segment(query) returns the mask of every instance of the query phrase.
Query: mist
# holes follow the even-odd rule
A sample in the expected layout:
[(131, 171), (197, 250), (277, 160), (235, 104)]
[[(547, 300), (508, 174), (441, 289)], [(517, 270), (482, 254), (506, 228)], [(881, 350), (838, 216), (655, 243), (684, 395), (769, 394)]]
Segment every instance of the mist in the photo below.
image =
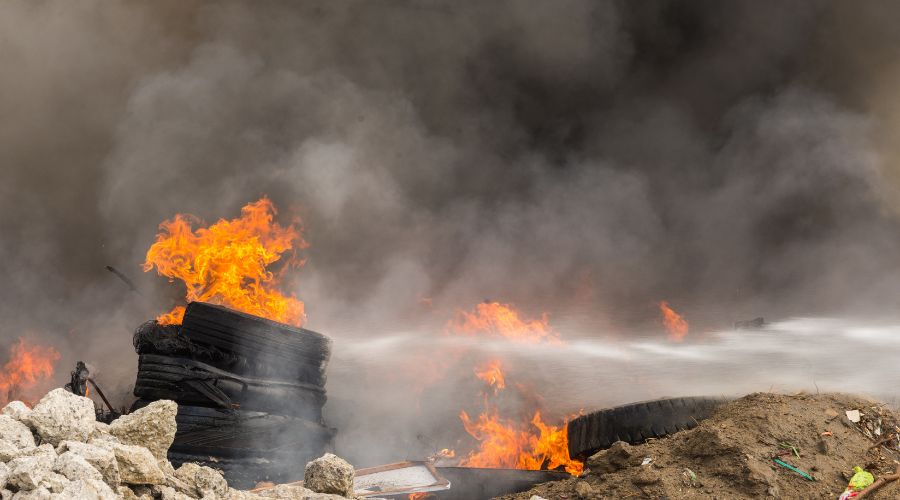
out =
[[(487, 299), (515, 304), (531, 318), (545, 312), (572, 350), (612, 342), (634, 356), (642, 342), (667, 344), (656, 304), (666, 299), (692, 323), (689, 344), (711, 359), (729, 344), (717, 335), (734, 321), (760, 316), (777, 321), (797, 317), (853, 318), (860, 325), (894, 320), (900, 289), (896, 134), (900, 111), (892, 92), (900, 78), (900, 40), (890, 20), (900, 7), (889, 1), (851, 8), (839, 2), (786, 1), (529, 2), (355, 1), (269, 3), (227, 2), (63, 2), (22, 0), (0, 4), (0, 231), (0, 348), (22, 336), (53, 345), (62, 353), (55, 382), (61, 385), (77, 359), (91, 363), (98, 378), (126, 405), (136, 365), (130, 332), (183, 297), (182, 288), (140, 268), (160, 222), (182, 212), (210, 221), (238, 216), (240, 207), (266, 194), (285, 220), (302, 219), (306, 262), (287, 289), (305, 302), (310, 328), (335, 338), (328, 419), (355, 439), (374, 426), (363, 462), (443, 448), (435, 430), (440, 422), (456, 422), (461, 401), (478, 401), (469, 365), (461, 365), (442, 389), (416, 393), (403, 382), (366, 400), (360, 377), (391, 372), (446, 348), (442, 331), (454, 312)], [(552, 385), (584, 376), (599, 360), (568, 370), (573, 354), (528, 361), (508, 349), (514, 373), (531, 380), (541, 394), (569, 395), (542, 404), (560, 414), (586, 406), (691, 392), (710, 371), (685, 370), (678, 378), (644, 365), (647, 379), (671, 376), (680, 386), (588, 397)], [(340, 412), (348, 403), (371, 411), (371, 426)], [(376, 366), (361, 364), (357, 353), (383, 341)], [(707, 389), (731, 393), (760, 389), (735, 381)], [(119, 268), (138, 285), (136, 294), (104, 268)], [(409, 420), (395, 420), (398, 404), (410, 407)], [(843, 389), (847, 384), (825, 380), (823, 389)]]

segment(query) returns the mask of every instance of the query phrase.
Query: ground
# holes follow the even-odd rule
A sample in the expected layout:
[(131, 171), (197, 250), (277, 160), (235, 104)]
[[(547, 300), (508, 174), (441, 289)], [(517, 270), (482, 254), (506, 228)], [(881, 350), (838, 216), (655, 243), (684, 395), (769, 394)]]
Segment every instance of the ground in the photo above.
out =
[[(678, 499), (837, 498), (846, 487), (854, 466), (863, 467), (877, 477), (894, 472), (900, 458), (896, 439), (879, 447), (874, 444), (897, 429), (898, 414), (874, 401), (842, 394), (804, 394), (788, 395), (758, 393), (743, 397), (724, 406), (694, 429), (680, 432), (669, 437), (630, 447), (623, 443), (595, 455), (587, 461), (587, 471), (582, 477), (540, 485), (527, 492), (499, 497), (503, 500), (524, 500), (536, 495), (553, 500), (557, 499), (658, 498)], [(888, 484), (867, 498), (881, 499), (900, 498), (900, 480)], [(810, 474), (814, 482), (776, 464), (773, 459), (779, 452), (788, 454), (779, 458), (786, 463)], [(860, 409), (861, 423), (853, 423), (846, 417), (846, 410)]]

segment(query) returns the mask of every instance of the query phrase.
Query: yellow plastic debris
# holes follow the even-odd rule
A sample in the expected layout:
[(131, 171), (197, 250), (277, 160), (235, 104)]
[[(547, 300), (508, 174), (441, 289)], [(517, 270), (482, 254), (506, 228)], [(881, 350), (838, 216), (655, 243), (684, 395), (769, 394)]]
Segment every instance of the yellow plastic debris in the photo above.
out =
[(872, 474), (864, 470), (858, 466), (853, 467), (854, 474), (849, 481), (848, 487), (854, 490), (859, 491), (866, 488), (874, 482), (874, 478)]

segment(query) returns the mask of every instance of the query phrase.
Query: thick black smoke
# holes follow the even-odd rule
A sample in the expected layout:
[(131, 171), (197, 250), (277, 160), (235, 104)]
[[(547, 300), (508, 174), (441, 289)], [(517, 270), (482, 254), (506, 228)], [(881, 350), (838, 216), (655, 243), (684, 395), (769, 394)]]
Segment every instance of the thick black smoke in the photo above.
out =
[[(302, 216), (310, 246), (295, 292), (306, 302), (311, 327), (345, 340), (446, 321), (448, 314), (487, 298), (520, 304), (529, 312), (581, 317), (619, 332), (647, 327), (662, 298), (700, 324), (721, 325), (744, 317), (887, 312), (898, 304), (900, 229), (894, 205), (893, 147), (900, 108), (891, 94), (900, 74), (895, 2), (872, 2), (860, 7), (822, 1), (491, 2), (167, 2), (136, 3), (23, 1), (0, 4), (0, 324), (4, 342), (28, 334), (58, 344), (66, 364), (82, 357), (129, 378), (134, 366), (114, 366), (100, 361), (129, 358), (131, 328), (169, 307), (181, 289), (139, 269), (159, 222), (183, 211), (209, 220), (236, 216), (240, 207), (266, 193), (286, 215)], [(144, 294), (138, 297), (103, 268), (111, 264), (132, 276)], [(569, 336), (603, 335), (599, 328), (574, 330)]]

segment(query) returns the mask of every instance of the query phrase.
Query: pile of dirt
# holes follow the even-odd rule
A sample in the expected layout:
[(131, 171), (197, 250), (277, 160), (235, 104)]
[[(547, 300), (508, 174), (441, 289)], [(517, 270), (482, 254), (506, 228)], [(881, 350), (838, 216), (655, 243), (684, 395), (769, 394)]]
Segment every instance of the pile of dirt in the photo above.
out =
[[(757, 392), (724, 405), (696, 428), (634, 446), (619, 442), (587, 459), (585, 473), (581, 477), (540, 485), (527, 492), (499, 497), (503, 500), (526, 500), (535, 495), (548, 499), (663, 498), (673, 499), (716, 498), (837, 498), (845, 489), (856, 465), (864, 468), (877, 478), (895, 472), (900, 459), (897, 437), (887, 438), (897, 431), (898, 414), (876, 402), (843, 394), (787, 395)], [(893, 481), (866, 498), (900, 498), (900, 481)], [(812, 476), (813, 481), (775, 462), (774, 457)], [(847, 410), (860, 410), (860, 422), (853, 423), (847, 415)]]

